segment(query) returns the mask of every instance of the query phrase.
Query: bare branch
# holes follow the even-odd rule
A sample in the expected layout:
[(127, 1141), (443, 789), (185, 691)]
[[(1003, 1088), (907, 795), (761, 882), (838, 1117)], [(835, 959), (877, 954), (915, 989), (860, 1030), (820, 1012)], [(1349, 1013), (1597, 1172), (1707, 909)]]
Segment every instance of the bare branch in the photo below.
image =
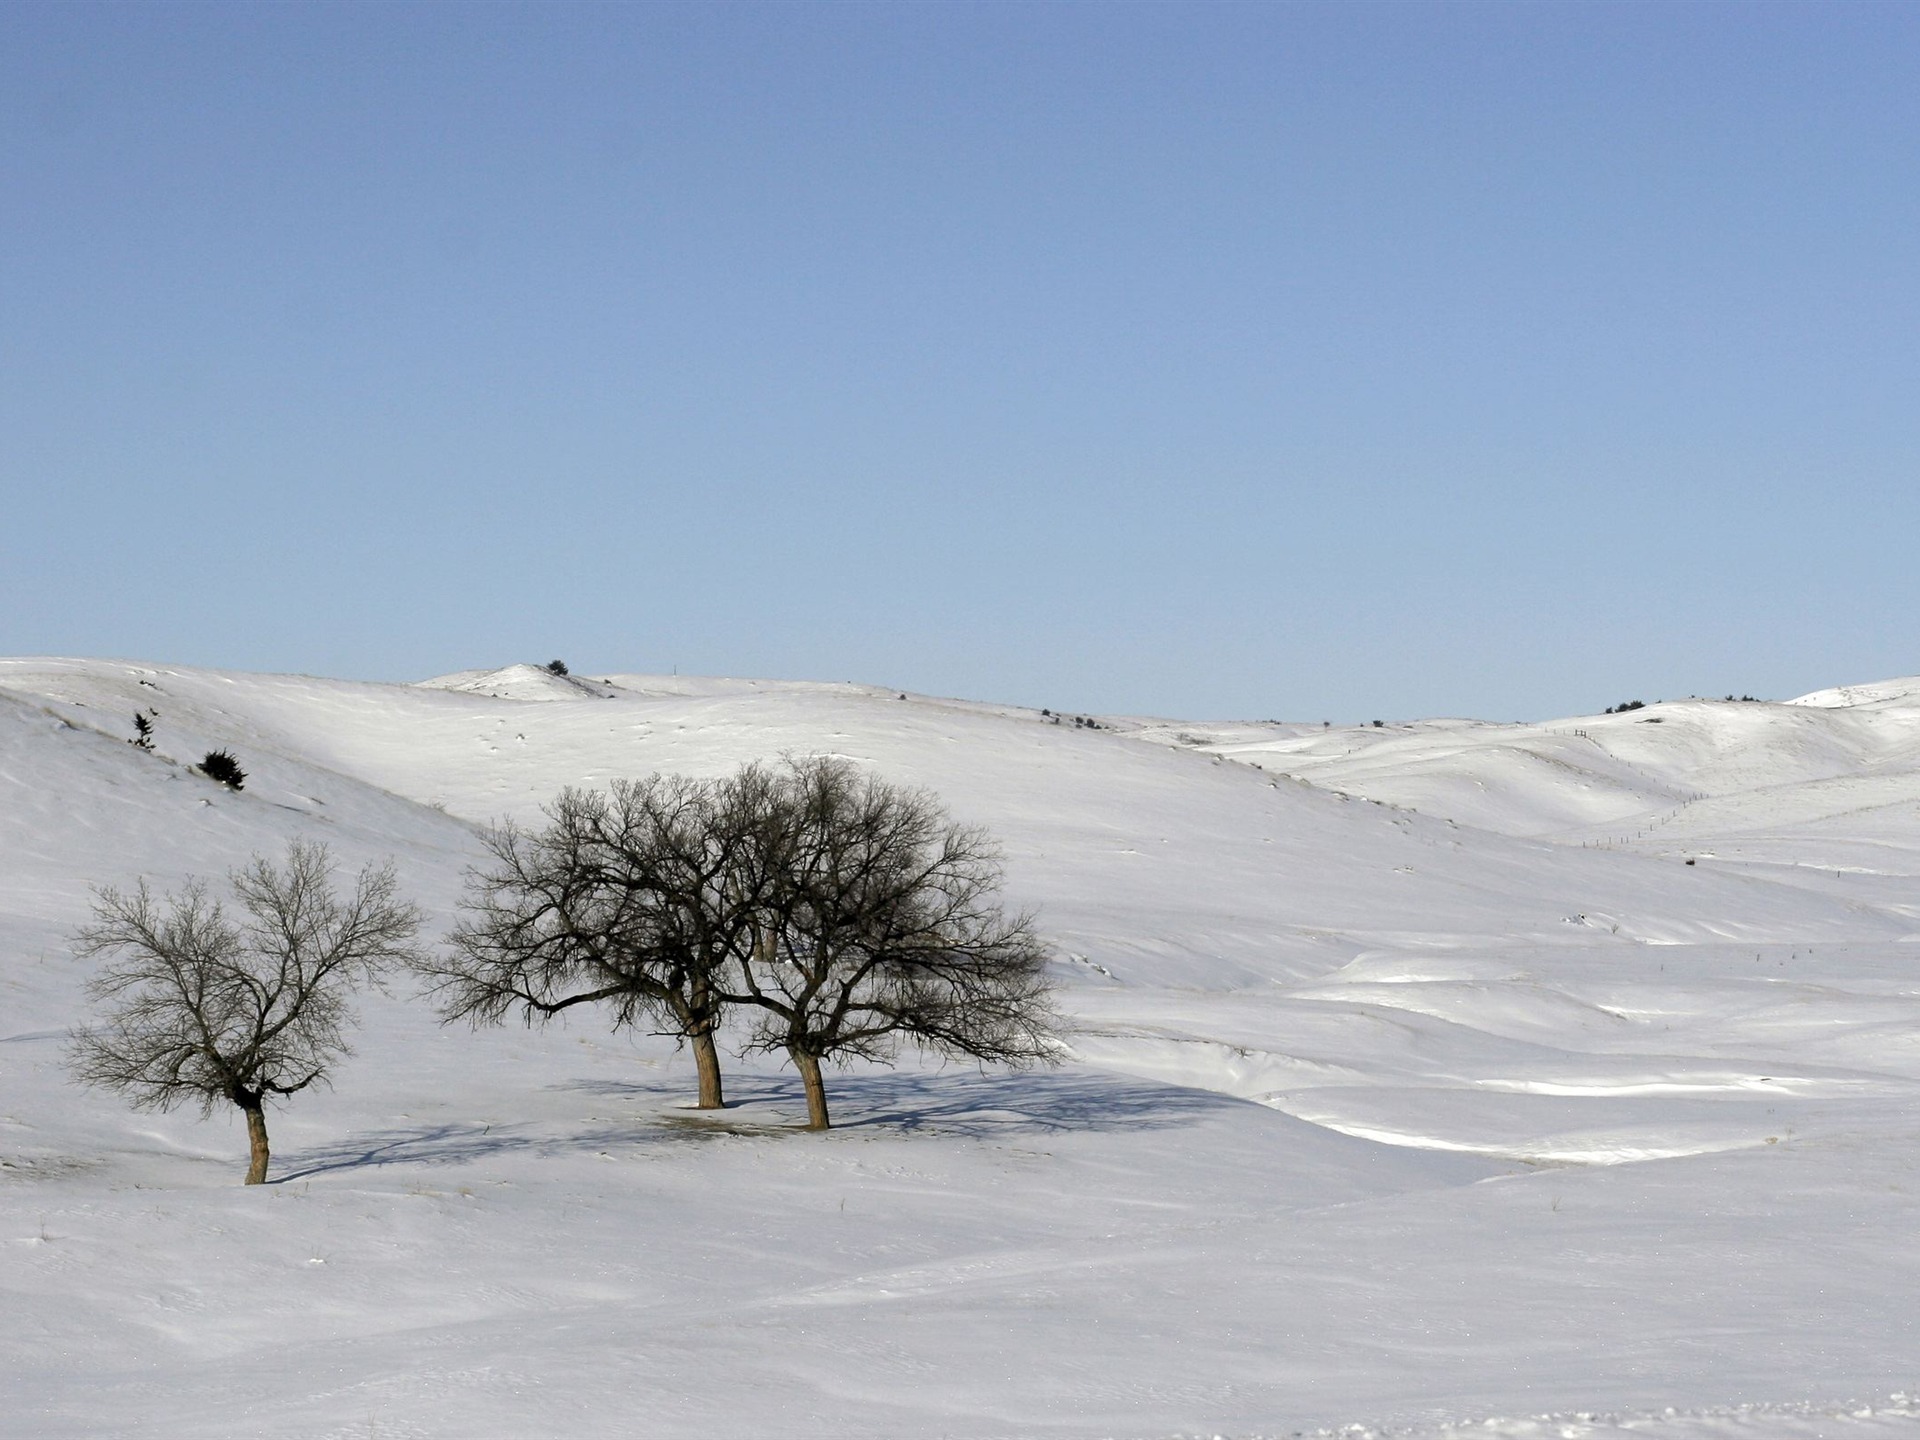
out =
[(332, 1064), (350, 1052), (345, 1036), (353, 1021), (351, 993), (394, 967), (422, 959), (412, 943), (422, 921), (418, 909), (398, 899), (392, 866), (365, 868), (345, 901), (332, 890), (330, 861), (324, 846), (295, 841), (282, 868), (258, 856), (229, 879), (244, 919), (235, 921), (197, 880), (165, 900), (156, 900), (144, 881), (128, 896), (108, 888), (96, 894), (93, 921), (74, 935), (75, 954), (103, 961), (87, 990), (105, 1012), (101, 1022), (74, 1031), (66, 1056), (76, 1080), (125, 1095), (136, 1108), (165, 1110), (191, 1102), (205, 1114), (223, 1100), (249, 1112), (256, 1153), (249, 1180), (265, 1177), (265, 1123), (257, 1117), (265, 1099), (326, 1083)]
[(700, 1066), (700, 1105), (717, 1108), (723, 1101), (714, 1037), (726, 1002), (720, 973), (749, 946), (761, 888), (742, 881), (766, 777), (751, 767), (724, 783), (663, 776), (613, 784), (607, 793), (566, 789), (545, 809), (547, 824), (532, 833), (504, 824), (487, 835), (491, 863), (473, 872), (448, 950), (417, 967), (444, 1019), (494, 1025), (516, 1013), (530, 1026), (581, 1004), (604, 1003), (616, 1028), (645, 1025), (691, 1044)]
[(821, 1060), (889, 1059), (903, 1044), (985, 1062), (1022, 1065), (1055, 1062), (1061, 1055), (1047, 969), (1048, 952), (1027, 915), (1006, 916), (999, 903), (999, 854), (984, 831), (954, 823), (933, 794), (887, 784), (838, 759), (788, 759), (762, 832), (758, 869), (768, 880), (758, 945), (742, 968), (741, 1000), (760, 1011), (748, 1048), (788, 1051), (807, 1083), (811, 1124), (828, 1123), (819, 1070)]

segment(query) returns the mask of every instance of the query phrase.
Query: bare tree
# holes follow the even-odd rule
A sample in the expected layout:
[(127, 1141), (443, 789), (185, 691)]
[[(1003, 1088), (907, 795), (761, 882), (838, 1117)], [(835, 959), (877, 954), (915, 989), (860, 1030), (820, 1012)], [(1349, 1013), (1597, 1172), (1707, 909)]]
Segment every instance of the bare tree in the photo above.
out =
[(744, 1048), (788, 1053), (805, 1084), (811, 1128), (829, 1126), (821, 1062), (893, 1058), (904, 1044), (987, 1062), (1038, 1063), (1058, 1058), (1044, 947), (1027, 916), (1002, 911), (997, 851), (982, 831), (954, 824), (934, 796), (867, 778), (846, 762), (807, 758), (774, 770), (750, 764), (722, 781), (658, 775), (596, 791), (566, 789), (545, 809), (546, 825), (534, 831), (503, 823), (488, 834), (493, 863), (474, 872), (447, 951), (422, 957), (417, 967), (445, 1019), (495, 1025), (513, 1013), (535, 1025), (578, 1006), (603, 1005), (616, 1028), (650, 1026), (687, 1044), (696, 1059), (701, 1109), (724, 1105), (717, 1039), (731, 1007), (745, 1007), (754, 1017)]
[(74, 1032), (67, 1060), (77, 1080), (126, 1095), (137, 1108), (161, 1110), (196, 1102), (205, 1116), (222, 1100), (239, 1108), (247, 1118), (251, 1155), (246, 1184), (264, 1183), (270, 1158), (264, 1109), (267, 1102), (327, 1082), (332, 1065), (350, 1051), (344, 1036), (354, 1021), (350, 995), (358, 985), (377, 981), (389, 966), (418, 958), (411, 942), (422, 921), (417, 908), (398, 899), (392, 866), (363, 868), (349, 897), (336, 895), (328, 853), (323, 845), (294, 841), (281, 868), (258, 856), (229, 878), (241, 915), (234, 917), (195, 880), (179, 894), (157, 900), (143, 879), (130, 895), (108, 888), (97, 892), (92, 923), (78, 931), (73, 942), (78, 956), (106, 960), (87, 992), (106, 1009), (101, 1023)]
[(830, 1126), (821, 1062), (893, 1058), (903, 1044), (986, 1062), (1021, 1065), (1056, 1061), (1060, 1054), (1046, 966), (1049, 955), (1028, 914), (1007, 915), (998, 900), (1001, 876), (997, 849), (983, 831), (954, 823), (932, 793), (893, 786), (836, 759), (790, 759), (763, 819), (755, 868), (768, 879), (754, 950), (740, 968), (742, 1000), (758, 1010), (748, 1048), (786, 1051), (803, 1079), (811, 1129)]
[(721, 973), (749, 949), (767, 883), (751, 861), (774, 787), (767, 773), (751, 765), (723, 782), (657, 775), (638, 782), (616, 781), (606, 793), (568, 788), (546, 810), (547, 825), (532, 833), (504, 823), (487, 836), (494, 863), (471, 874), (464, 916), (453, 932), (448, 952), (426, 960), (420, 969), (445, 1018), (492, 1025), (517, 1010), (529, 1025), (580, 1005), (606, 1005), (615, 1027), (648, 1026), (686, 1042), (696, 1058), (699, 1108), (721, 1108), (725, 1102), (716, 1039), (727, 1001)]

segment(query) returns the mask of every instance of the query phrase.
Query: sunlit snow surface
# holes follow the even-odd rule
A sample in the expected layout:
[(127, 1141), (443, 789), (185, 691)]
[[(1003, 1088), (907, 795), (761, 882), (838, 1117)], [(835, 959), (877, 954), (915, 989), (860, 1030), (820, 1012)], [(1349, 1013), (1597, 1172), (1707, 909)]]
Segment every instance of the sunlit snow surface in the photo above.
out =
[[(19, 660), (0, 668), (0, 1433), (19, 1436), (1432, 1436), (1432, 1440), (1725, 1439), (1920, 1435), (1920, 779), (1920, 681), (1842, 688), (1787, 705), (1689, 701), (1527, 727), (1446, 721), (1356, 729), (1104, 719), (1098, 731), (1019, 710), (846, 685), (553, 675), (525, 666), (398, 687), (103, 661)], [(808, 1136), (795, 1080), (771, 1060), (733, 1064), (724, 1116), (687, 1111), (692, 1068), (663, 1041), (612, 1035), (591, 1015), (545, 1030), (447, 1031), (405, 993), (374, 999), (336, 1086), (273, 1115), (276, 1184), (244, 1189), (244, 1133), (228, 1117), (144, 1116), (65, 1082), (57, 1058), (86, 974), (65, 947), (95, 884), (210, 876), (298, 835), (325, 840), (346, 865), (393, 855), (409, 891), (445, 926), (486, 820), (532, 817), (558, 787), (668, 770), (711, 775), (780, 751), (842, 755), (938, 793), (1005, 842), (1010, 891), (1056, 943), (1076, 1062), (1037, 1076), (911, 1066), (835, 1076), (836, 1131)], [(250, 772), (236, 795), (185, 769), (218, 745)], [(135, 709), (157, 709), (157, 755), (127, 746)]]

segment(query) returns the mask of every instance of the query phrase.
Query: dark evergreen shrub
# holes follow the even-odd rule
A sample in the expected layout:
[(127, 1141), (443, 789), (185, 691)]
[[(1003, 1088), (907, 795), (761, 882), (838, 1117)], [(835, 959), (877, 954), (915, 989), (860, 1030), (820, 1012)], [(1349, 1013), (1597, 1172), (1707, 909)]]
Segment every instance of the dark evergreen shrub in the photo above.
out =
[(198, 767), (207, 777), (225, 785), (236, 792), (243, 789), (246, 774), (232, 754), (223, 750), (215, 750), (207, 753)]

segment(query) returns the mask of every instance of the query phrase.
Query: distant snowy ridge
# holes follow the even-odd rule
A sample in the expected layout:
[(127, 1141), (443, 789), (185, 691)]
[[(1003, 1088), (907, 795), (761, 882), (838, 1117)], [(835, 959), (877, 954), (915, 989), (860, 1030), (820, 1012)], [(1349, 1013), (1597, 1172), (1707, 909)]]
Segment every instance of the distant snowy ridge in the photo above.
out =
[(1904, 708), (1920, 709), (1920, 676), (1871, 683), (1841, 686), (1811, 693), (1783, 703), (1824, 708), (1841, 708), (1863, 706), (1891, 706), (1904, 704)]
[(418, 687), (482, 695), (492, 698), (537, 701), (556, 701), (605, 698), (607, 687), (570, 674), (559, 674), (543, 666), (515, 664), (495, 669), (462, 671), (417, 682)]
[[(1322, 786), (1503, 833), (1577, 845), (1610, 845), (1698, 853), (1713, 840), (1753, 837), (1758, 844), (1782, 821), (1797, 825), (1920, 800), (1920, 682), (1894, 681), (1827, 692), (1785, 704), (1693, 700), (1658, 703), (1630, 712), (1521, 725), (1448, 721), (1355, 727), (1156, 725), (1137, 728), (1138, 736), (1215, 755)], [(1861, 842), (1904, 844), (1910, 828), (1895, 820), (1892, 833), (1867, 825), (1852, 832)]]

